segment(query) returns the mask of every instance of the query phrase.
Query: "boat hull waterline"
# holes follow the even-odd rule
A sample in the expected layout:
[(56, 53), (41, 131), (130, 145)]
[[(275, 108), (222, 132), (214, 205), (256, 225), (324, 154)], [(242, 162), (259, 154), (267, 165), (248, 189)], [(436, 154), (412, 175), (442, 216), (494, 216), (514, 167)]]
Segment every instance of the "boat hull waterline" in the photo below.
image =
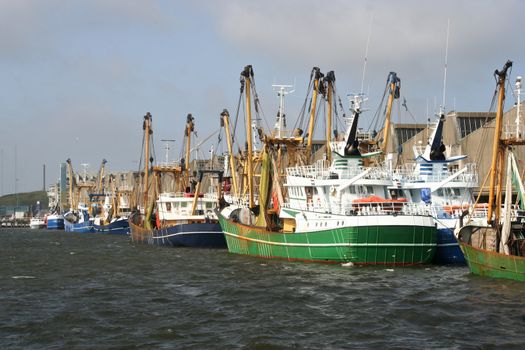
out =
[(448, 264), (465, 265), (466, 263), (464, 255), (454, 234), (453, 229), (447, 228), (439, 228), (437, 231), (437, 248), (433, 263), (442, 265), (444, 264)]
[(54, 230), (64, 230), (64, 220), (63, 216), (59, 215), (49, 215), (47, 218), (47, 229)]
[(145, 229), (137, 225), (130, 221), (130, 225), (132, 241), (134, 242), (160, 246), (183, 247), (223, 248), (226, 248), (226, 242), (219, 223), (196, 223), (180, 224), (160, 229)]
[(66, 232), (87, 233), (91, 233), (95, 232), (93, 222), (92, 220), (85, 221), (80, 223), (72, 223), (67, 220), (64, 220), (64, 228)]
[(525, 281), (525, 257), (511, 255), (507, 255), (483, 249), (477, 248), (461, 242), (460, 245), (470, 270), (473, 274), (486, 277), (498, 278), (502, 278), (520, 281)]
[(219, 220), (225, 236), (229, 252), (233, 253), (273, 259), (282, 259), (290, 261), (298, 261), (336, 263), (352, 263), (358, 265), (413, 265), (430, 263), (436, 251), (436, 231), (435, 226), (361, 226), (345, 227), (300, 233), (288, 233), (272, 232), (238, 223), (219, 215)]
[(105, 225), (98, 225), (94, 224), (93, 226), (95, 234), (96, 233), (106, 234), (125, 235), (129, 235), (130, 231), (129, 223), (128, 220), (118, 220)]

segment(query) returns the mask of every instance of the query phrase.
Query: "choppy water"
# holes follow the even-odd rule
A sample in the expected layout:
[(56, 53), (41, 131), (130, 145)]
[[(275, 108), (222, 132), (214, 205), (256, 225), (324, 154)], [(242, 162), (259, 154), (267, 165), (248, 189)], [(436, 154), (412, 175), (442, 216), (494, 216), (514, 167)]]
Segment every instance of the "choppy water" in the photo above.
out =
[(281, 262), (232, 255), (223, 250), (161, 248), (132, 244), (127, 237), (57, 232), (0, 229), (0, 349), (132, 349), (217, 348), (224, 349), (349, 348), (401, 349), (410, 348), (483, 349), (525, 349), (525, 283), (489, 279), (471, 276), (466, 267), (369, 268)]

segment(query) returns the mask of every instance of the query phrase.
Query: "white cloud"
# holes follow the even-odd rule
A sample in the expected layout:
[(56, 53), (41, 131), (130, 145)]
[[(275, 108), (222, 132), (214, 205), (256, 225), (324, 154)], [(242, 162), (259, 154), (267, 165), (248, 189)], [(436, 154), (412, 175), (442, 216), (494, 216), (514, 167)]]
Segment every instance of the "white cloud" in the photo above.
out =
[[(208, 5), (221, 37), (239, 53), (245, 52), (254, 57), (261, 56), (274, 65), (288, 68), (320, 66), (324, 70), (333, 69), (346, 89), (357, 89), (361, 84), (361, 75), (370, 20), (373, 16), (365, 89), (369, 83), (372, 96), (380, 96), (388, 71), (395, 70), (402, 79), (402, 94), (407, 97), (414, 112), (422, 116), (426, 107), (426, 99), (441, 101), (447, 22), (450, 18), (450, 32), (447, 94), (449, 98), (447, 107), (452, 108), (452, 99), (456, 96), (459, 108), (483, 110), (490, 102), (479, 103), (490, 99), (493, 88), (492, 72), (509, 58), (516, 61), (515, 71), (525, 68), (524, 63), (525, 43), (522, 39), (522, 17), (525, 12), (525, 3), (517, 0), (498, 1), (494, 0), (469, 1), (465, 0), (426, 1), (412, 0), (390, 1), (386, 0), (372, 1), (285, 1), (271, 0), (259, 2), (237, 0)], [(373, 110), (378, 101), (371, 100)]]

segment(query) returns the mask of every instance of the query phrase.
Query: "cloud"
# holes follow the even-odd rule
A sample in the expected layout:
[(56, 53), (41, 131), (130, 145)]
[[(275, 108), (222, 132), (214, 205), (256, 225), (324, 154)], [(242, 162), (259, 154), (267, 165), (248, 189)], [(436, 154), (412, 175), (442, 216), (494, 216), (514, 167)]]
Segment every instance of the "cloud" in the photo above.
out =
[(152, 30), (161, 32), (169, 26), (177, 25), (176, 19), (167, 15), (157, 3), (152, 1), (129, 1), (121, 0), (105, 1), (101, 0), (83, 1), (72, 1), (50, 0), (46, 1), (26, 0), (0, 1), (0, 31), (6, 35), (0, 36), (0, 45), (3, 49), (0, 54), (0, 61), (16, 62), (37, 60), (45, 57), (56, 56), (63, 48), (64, 40), (70, 40), (67, 44), (75, 46), (74, 36), (81, 37), (87, 33), (105, 33), (109, 32), (126, 35), (133, 27), (137, 30)]
[(520, 36), (525, 3), (517, 0), (443, 1), (438, 2), (407, 0), (348, 1), (340, 0), (192, 1), (164, 1), (94, 0), (90, 1), (34, 0), (0, 1), (0, 71), (5, 83), (0, 86), (0, 103), (4, 112), (0, 117), (6, 127), (0, 129), (1, 149), (22, 142), (19, 151), (26, 161), (20, 167), (47, 162), (51, 171), (56, 163), (68, 157), (95, 165), (105, 156), (113, 167), (125, 168), (139, 156), (142, 116), (148, 111), (153, 114), (156, 140), (166, 137), (180, 139), (186, 113), (194, 113), (200, 136), (207, 135), (218, 127), (218, 114), (226, 107), (234, 117), (239, 90), (239, 73), (245, 64), (254, 64), (258, 91), (269, 125), (273, 124), (278, 101), (271, 83), (296, 83), (296, 93), (287, 97), (286, 106), (289, 124), (293, 125), (302, 105), (310, 71), (313, 66), (320, 66), (323, 72), (336, 70), (338, 92), (347, 108), (345, 95), (360, 88), (366, 42), (371, 18), (373, 18), (364, 90), (369, 91), (368, 112), (362, 120), (371, 119), (382, 95), (388, 71), (395, 70), (402, 79), (402, 94), (407, 98), (411, 111), (422, 121), (427, 101), (441, 100), (447, 18), (451, 20), (447, 93), (450, 107), (455, 96), (459, 110), (487, 110), (494, 87), (492, 72), (508, 58), (515, 59), (514, 72), (524, 74), (523, 56), (525, 43)]
[[(332, 1), (328, 3), (323, 1), (285, 1), (270, 0), (263, 2), (231, 1), (214, 7), (212, 12), (216, 19), (218, 28), (223, 37), (232, 44), (256, 51), (263, 55), (293, 62), (309, 60), (322, 64), (361, 63), (364, 52), (371, 18), (372, 22), (370, 57), (378, 61), (413, 62), (428, 54), (443, 56), (447, 19), (451, 18), (451, 51), (456, 49), (459, 56), (475, 48), (475, 53), (487, 53), (494, 48), (486, 44), (507, 37), (509, 26), (520, 26), (520, 9), (525, 8), (519, 1), (479, 1), (475, 2), (448, 0), (437, 3), (405, 0), (397, 1)], [(497, 23), (507, 23), (503, 26)]]
[(372, 20), (365, 89), (370, 86), (372, 110), (378, 104), (388, 72), (396, 71), (402, 80), (402, 94), (407, 96), (411, 110), (423, 120), (427, 99), (440, 101), (442, 96), (447, 24), (450, 18), (450, 29), (448, 65), (447, 106), (449, 110), (453, 108), (453, 100), (455, 96), (460, 110), (483, 110), (489, 103), (494, 86), (491, 72), (510, 58), (516, 60), (515, 70), (524, 69), (523, 56), (525, 45), (521, 38), (522, 26), (522, 15), (525, 11), (525, 3), (517, 0), (500, 1), (484, 0), (473, 2), (465, 0), (448, 0), (436, 2), (412, 0), (390, 1), (386, 0), (372, 1), (286, 1), (270, 0), (262, 2), (249, 2), (238, 0), (208, 6), (210, 16), (214, 19), (218, 33), (237, 53), (255, 57), (262, 57), (273, 66), (284, 67), (291, 71), (301, 67), (306, 71), (305, 67), (320, 66), (323, 71), (334, 68), (344, 94), (360, 87), (367, 38)]

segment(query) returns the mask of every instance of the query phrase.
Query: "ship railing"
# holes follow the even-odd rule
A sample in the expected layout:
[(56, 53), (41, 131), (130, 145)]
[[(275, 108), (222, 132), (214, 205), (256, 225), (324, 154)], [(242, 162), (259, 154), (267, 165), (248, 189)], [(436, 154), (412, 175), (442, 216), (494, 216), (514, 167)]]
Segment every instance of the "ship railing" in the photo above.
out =
[(335, 177), (339, 179), (350, 179), (368, 170), (368, 173), (362, 178), (367, 179), (373, 179), (386, 180), (391, 179), (391, 175), (386, 167), (378, 167), (368, 168), (358, 165), (350, 165), (338, 168), (332, 168), (327, 166), (324, 161), (320, 161), (311, 165), (290, 167), (286, 169), (286, 175), (291, 176), (318, 179), (330, 179)]
[(318, 161), (311, 165), (302, 166), (296, 165), (298, 166), (290, 167), (286, 168), (286, 174), (289, 176), (293, 176), (311, 178), (324, 178), (329, 176), (329, 168), (326, 163), (327, 162), (322, 160)]
[[(395, 177), (408, 182), (440, 182), (446, 179), (455, 174), (464, 168), (429, 174), (427, 175), (416, 172), (415, 166), (407, 166), (409, 167), (397, 168), (394, 172)], [(476, 184), (478, 183), (478, 178), (477, 165), (474, 163), (469, 163), (465, 165), (467, 169), (452, 180), (455, 182), (460, 182)]]
[(390, 171), (385, 167), (374, 167), (372, 168), (361, 168), (361, 171), (346, 175), (347, 174), (342, 174), (342, 178), (344, 179), (353, 177), (368, 169), (370, 169), (367, 174), (362, 178), (365, 179), (369, 179), (386, 180), (390, 180), (392, 179), (392, 175)]
[(350, 205), (342, 207), (344, 215), (427, 215), (431, 215), (430, 209), (427, 206), (415, 203), (393, 202), (370, 202), (366, 203), (353, 203)]
[[(488, 217), (488, 203), (480, 203), (482, 204), (442, 205), (431, 205), (433, 216), (439, 219), (447, 218), (458, 219), (468, 210), (468, 217), (472, 219), (480, 219)], [(512, 222), (525, 222), (525, 210), (522, 210), (519, 206), (513, 204), (510, 208), (510, 216)], [(501, 217), (504, 221), (506, 214), (506, 209), (502, 204), (501, 209)]]
[[(327, 206), (313, 203), (308, 203), (305, 207), (297, 208), (292, 209), (306, 210), (321, 213), (330, 213), (338, 215), (355, 216), (386, 215), (410, 215), (431, 216), (431, 210), (428, 206), (415, 203), (393, 202), (368, 202), (366, 203), (358, 203), (344, 204), (335, 208), (332, 210), (327, 210)], [(284, 203), (282, 207), (287, 208), (291, 208), (290, 203)]]
[(462, 204), (458, 204), (450, 205), (445, 204), (443, 205), (435, 205), (433, 204), (428, 206), (431, 208), (432, 216), (437, 219), (458, 219), (462, 216), (465, 211), (471, 212), (471, 217), (476, 218), (486, 217), (486, 207), (480, 205), (474, 208), (472, 204), (466, 203)]
[(183, 197), (184, 193), (184, 192), (179, 191), (177, 192), (163, 192), (159, 194), (163, 196), (164, 197), (168, 197), (172, 198)]
[[(225, 197), (226, 202), (232, 205), (242, 207), (249, 207), (249, 195), (237, 196), (230, 194), (226, 196)], [(258, 204), (258, 196), (254, 196), (254, 202)]]

